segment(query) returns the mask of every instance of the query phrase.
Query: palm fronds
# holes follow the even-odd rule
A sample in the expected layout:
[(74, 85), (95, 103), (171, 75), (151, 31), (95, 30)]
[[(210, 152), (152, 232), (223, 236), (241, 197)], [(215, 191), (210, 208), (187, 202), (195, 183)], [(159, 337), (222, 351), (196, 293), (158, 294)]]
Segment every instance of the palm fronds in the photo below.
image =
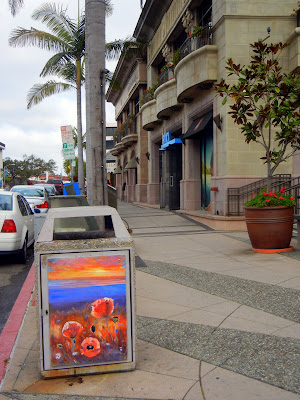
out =
[(75, 87), (73, 85), (66, 83), (51, 80), (43, 84), (35, 84), (29, 91), (27, 97), (27, 109), (29, 109), (34, 105), (40, 103), (44, 98), (49, 97), (55, 94), (63, 92)]
[(72, 40), (74, 36), (73, 35), (77, 25), (66, 15), (66, 11), (61, 7), (57, 6), (54, 4), (46, 3), (39, 8), (34, 11), (32, 15), (32, 18), (46, 24), (49, 29), (59, 37), (67, 41), (67, 42)]
[(65, 51), (68, 49), (68, 45), (62, 40), (61, 40), (56, 36), (50, 33), (38, 30), (34, 28), (28, 29), (21, 28), (19, 27), (11, 32), (9, 39), (9, 45), (15, 47), (33, 46), (38, 47), (43, 49), (59, 51)]

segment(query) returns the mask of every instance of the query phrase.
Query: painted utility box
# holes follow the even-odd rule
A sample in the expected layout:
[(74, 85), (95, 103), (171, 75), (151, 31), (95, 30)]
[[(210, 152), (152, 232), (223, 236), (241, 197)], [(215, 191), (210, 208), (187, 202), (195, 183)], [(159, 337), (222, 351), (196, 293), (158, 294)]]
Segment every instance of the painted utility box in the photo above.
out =
[(134, 257), (133, 242), (118, 213), (114, 208), (105, 206), (97, 207), (82, 206), (50, 209), (35, 245), (35, 262), (38, 285), (40, 338), (40, 358), (42, 375), (47, 378), (51, 377), (130, 370), (135, 369)]

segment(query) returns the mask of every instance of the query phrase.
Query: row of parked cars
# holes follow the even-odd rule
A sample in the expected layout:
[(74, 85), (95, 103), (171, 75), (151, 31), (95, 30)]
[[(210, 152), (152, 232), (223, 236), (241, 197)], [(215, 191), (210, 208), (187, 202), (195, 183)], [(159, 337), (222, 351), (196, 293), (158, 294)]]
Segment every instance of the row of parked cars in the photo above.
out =
[(48, 212), (49, 206), (49, 196), (62, 194), (62, 188), (58, 192), (53, 182), (48, 184), (24, 185), (13, 186), (9, 192), (0, 188), (0, 254), (9, 254), (16, 253), (20, 262), (25, 264), (27, 256), (27, 250), (34, 242), (34, 213), (44, 213)]

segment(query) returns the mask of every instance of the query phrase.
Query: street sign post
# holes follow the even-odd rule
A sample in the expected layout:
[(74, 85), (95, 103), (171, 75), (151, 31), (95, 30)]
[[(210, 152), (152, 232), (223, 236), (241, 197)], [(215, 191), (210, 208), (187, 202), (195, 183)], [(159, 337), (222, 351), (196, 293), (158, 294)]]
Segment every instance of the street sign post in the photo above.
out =
[(72, 126), (70, 125), (66, 126), (61, 126), (61, 132), (62, 142), (65, 143), (74, 143), (73, 137), (73, 133)]
[[(73, 137), (73, 130), (71, 125), (66, 125), (68, 126), (61, 126), (61, 134), (63, 145), (63, 149), (62, 147), (63, 152), (63, 156), (65, 160), (71, 160), (75, 160), (74, 140)], [(71, 180), (73, 183), (73, 170), (72, 166), (73, 166), (72, 162), (74, 161), (70, 162), (70, 170)]]
[(63, 155), (65, 160), (71, 160), (75, 159), (75, 156), (74, 143), (69, 143), (65, 142), (64, 144), (63, 142)]

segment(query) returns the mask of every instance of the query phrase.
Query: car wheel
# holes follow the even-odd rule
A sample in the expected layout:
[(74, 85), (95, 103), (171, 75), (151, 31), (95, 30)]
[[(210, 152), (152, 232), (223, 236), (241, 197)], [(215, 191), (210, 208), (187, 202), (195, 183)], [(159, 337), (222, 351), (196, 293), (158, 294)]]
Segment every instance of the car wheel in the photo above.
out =
[(27, 235), (24, 240), (23, 246), (20, 252), (18, 259), (20, 263), (25, 264), (27, 259)]

